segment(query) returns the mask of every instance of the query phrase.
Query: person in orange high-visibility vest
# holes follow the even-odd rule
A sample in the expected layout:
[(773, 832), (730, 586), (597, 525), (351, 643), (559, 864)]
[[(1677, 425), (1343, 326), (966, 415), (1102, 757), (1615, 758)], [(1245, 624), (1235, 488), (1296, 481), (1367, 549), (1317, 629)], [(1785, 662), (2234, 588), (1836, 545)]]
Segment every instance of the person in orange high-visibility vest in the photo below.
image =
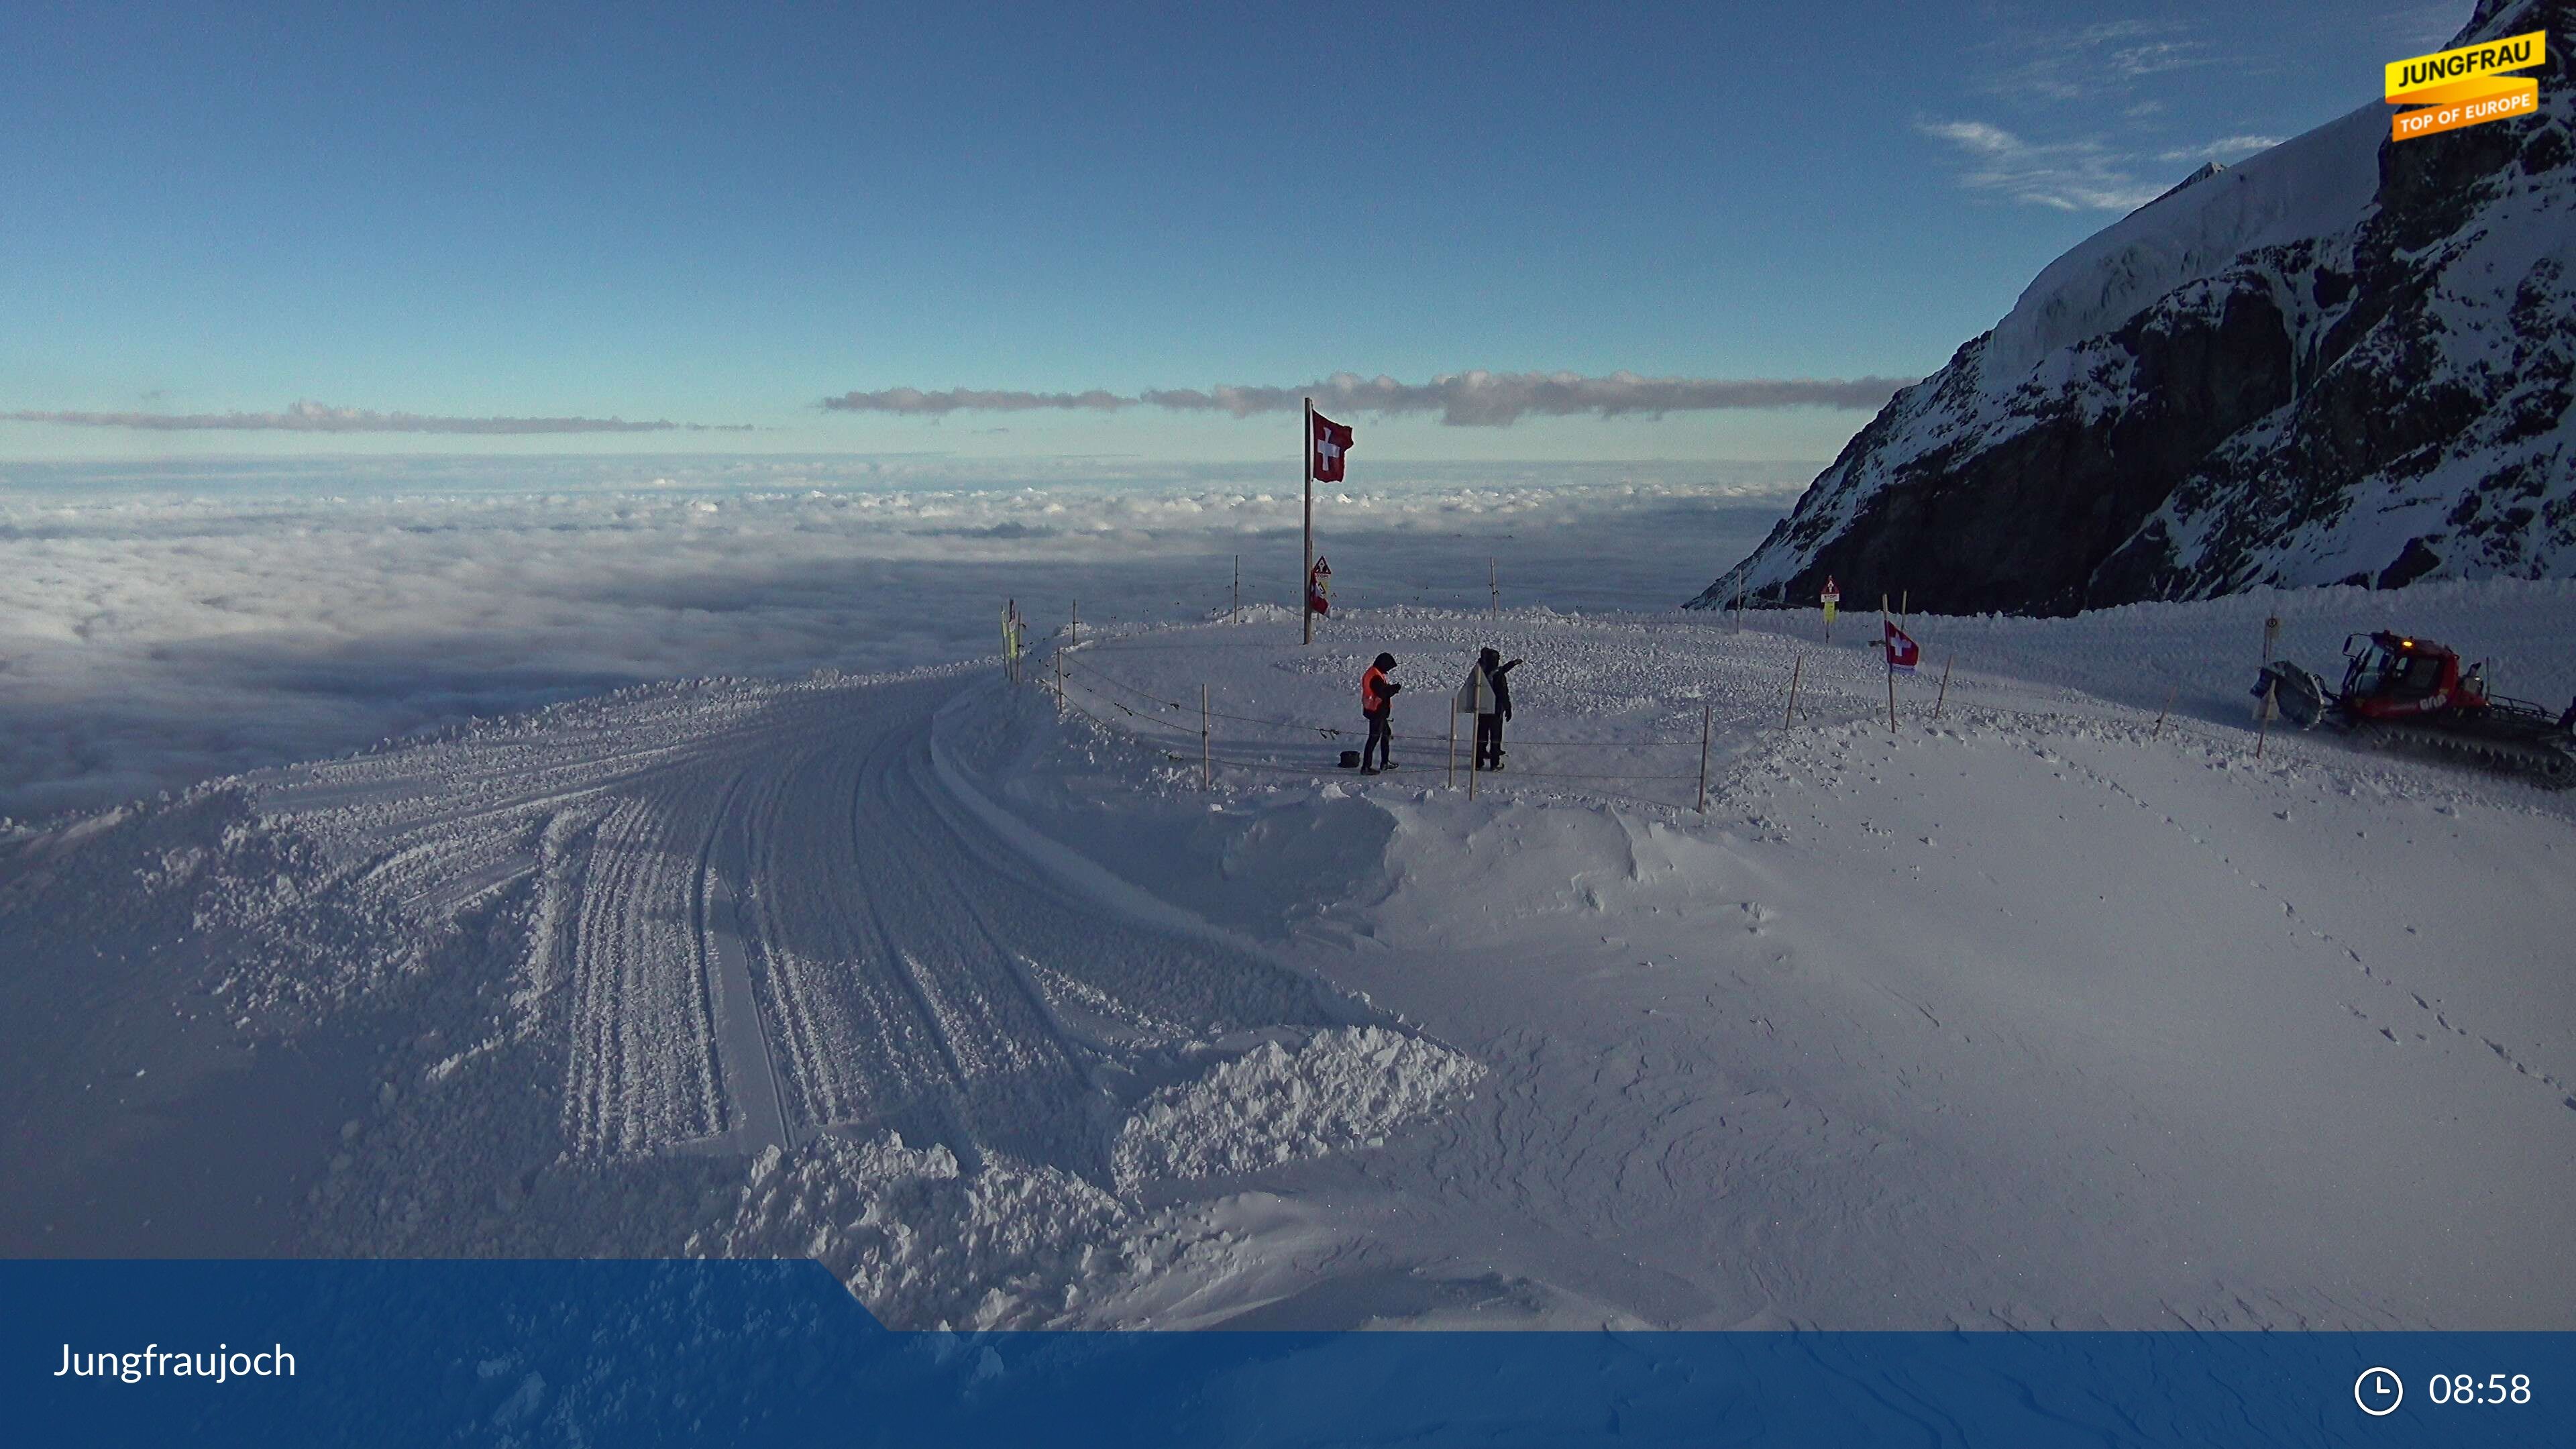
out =
[[(1361, 754), (1361, 773), (1373, 775), (1392, 768), (1390, 716), (1392, 699), (1403, 687), (1390, 679), (1389, 672), (1398, 665), (1393, 654), (1381, 652), (1364, 675), (1361, 690), (1363, 713), (1368, 725), (1368, 735)], [(1373, 751), (1378, 763), (1371, 764)]]

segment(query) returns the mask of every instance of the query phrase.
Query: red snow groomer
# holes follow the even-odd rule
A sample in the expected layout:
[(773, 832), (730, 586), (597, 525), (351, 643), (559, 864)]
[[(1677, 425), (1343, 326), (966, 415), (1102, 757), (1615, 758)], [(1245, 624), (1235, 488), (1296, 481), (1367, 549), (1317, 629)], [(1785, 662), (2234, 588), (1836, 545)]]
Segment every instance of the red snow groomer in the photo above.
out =
[(2346, 638), (2344, 652), (2349, 663), (2340, 689), (2329, 693), (2321, 678), (2286, 660), (2265, 665), (2251, 693), (2258, 697), (2271, 693), (2284, 720), (2304, 729), (2325, 720), (2369, 745), (2410, 745), (2489, 769), (2525, 776), (2546, 789), (2576, 786), (2576, 702), (2555, 718), (2541, 705), (2491, 694), (2484, 662), (2464, 670), (2456, 650), (2427, 639), (2380, 631)]

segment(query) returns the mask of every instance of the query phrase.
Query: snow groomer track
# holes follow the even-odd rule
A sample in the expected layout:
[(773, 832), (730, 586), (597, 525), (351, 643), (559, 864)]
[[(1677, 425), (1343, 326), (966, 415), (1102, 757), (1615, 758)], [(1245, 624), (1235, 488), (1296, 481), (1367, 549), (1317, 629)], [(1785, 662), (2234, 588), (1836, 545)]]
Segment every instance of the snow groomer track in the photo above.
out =
[(1247, 953), (1130, 923), (1045, 881), (934, 778), (932, 713), (970, 678), (953, 671), (899, 682), (648, 691), (569, 708), (540, 730), (489, 735), (293, 771), (259, 789), (263, 814), (322, 843), (341, 880), (441, 921), (495, 892), (522, 891), (531, 921), (524, 1024), (564, 1043), (561, 1117), (566, 1150), (593, 1158), (799, 1145), (834, 1129), (878, 1128), (1080, 1169), (1105, 1162), (1107, 1098), (1092, 1085), (1096, 1069), (1150, 1078), (1157, 1045), (1262, 1026), (1324, 1024), (1326, 1003), (1302, 978)]

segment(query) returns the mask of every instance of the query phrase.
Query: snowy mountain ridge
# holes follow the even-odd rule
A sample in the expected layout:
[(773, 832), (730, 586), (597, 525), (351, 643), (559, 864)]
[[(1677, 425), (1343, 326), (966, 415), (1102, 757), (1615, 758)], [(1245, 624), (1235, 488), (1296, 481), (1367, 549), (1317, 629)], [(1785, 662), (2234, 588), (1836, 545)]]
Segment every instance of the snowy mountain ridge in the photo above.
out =
[[(1935, 611), (2064, 613), (2131, 602), (2343, 582), (2395, 587), (2426, 577), (2561, 577), (2576, 567), (2575, 284), (2576, 92), (2560, 45), (2542, 74), (2540, 116), (2402, 145), (2388, 142), (2384, 105), (2369, 105), (2232, 168), (2207, 169), (2073, 249), (2039, 274), (1996, 328), (1964, 345), (1941, 372), (1897, 394), (1760, 545), (1691, 603), (1809, 601), (1830, 575), (1855, 598), (1902, 590)], [(2456, 43), (2537, 28), (2568, 34), (2564, 0), (2484, 0)]]
[(2377, 185), (2376, 152), (2385, 131), (2386, 108), (2375, 103), (2227, 169), (2210, 163), (2156, 199), (2080, 244), (2041, 271), (1998, 325), (1981, 357), (1982, 382), (2006, 389), (2027, 376), (2051, 355), (2115, 330), (2186, 283), (2215, 277), (2246, 252), (2327, 235), (2373, 204)]

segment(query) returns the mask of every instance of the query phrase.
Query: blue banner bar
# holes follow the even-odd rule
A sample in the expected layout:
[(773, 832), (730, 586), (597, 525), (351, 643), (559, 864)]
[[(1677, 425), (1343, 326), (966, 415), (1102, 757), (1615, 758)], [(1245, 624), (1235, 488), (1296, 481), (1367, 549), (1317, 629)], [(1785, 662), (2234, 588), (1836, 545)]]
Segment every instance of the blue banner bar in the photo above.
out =
[(2576, 1335), (2525, 1333), (923, 1333), (886, 1331), (815, 1264), (723, 1262), (15, 1262), (0, 1263), (6, 1430), (14, 1443), (655, 1445), (659, 1444), (1218, 1445), (1963, 1445), (2535, 1445), (2576, 1443)]

